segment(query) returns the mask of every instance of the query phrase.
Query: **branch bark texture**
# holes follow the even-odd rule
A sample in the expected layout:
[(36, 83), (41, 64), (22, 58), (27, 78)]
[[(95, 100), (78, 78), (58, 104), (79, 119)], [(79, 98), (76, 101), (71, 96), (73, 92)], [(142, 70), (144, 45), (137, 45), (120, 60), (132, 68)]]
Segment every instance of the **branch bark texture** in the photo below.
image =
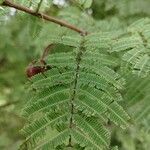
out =
[(39, 18), (46, 20), (50, 22), (52, 22), (61, 26), (63, 26), (76, 32), (82, 35), (86, 35), (87, 33), (87, 32), (73, 25), (68, 23), (68, 22), (61, 20), (51, 16), (47, 15), (43, 13), (37, 12), (28, 8), (29, 7), (25, 7), (21, 5), (14, 3), (13, 2), (9, 0), (5, 0), (1, 5), (3, 6), (15, 8), (16, 9), (24, 12)]

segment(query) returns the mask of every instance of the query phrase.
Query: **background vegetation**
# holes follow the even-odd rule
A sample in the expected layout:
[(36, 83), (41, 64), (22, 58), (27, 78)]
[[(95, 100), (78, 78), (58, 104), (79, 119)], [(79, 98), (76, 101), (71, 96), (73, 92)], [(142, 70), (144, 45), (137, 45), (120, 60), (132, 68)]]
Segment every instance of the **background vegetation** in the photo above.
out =
[[(40, 8), (40, 12), (44, 12), (46, 14), (68, 22), (90, 33), (108, 33), (109, 36), (116, 37), (123, 32), (127, 32), (133, 35), (129, 38), (127, 35), (119, 44), (128, 48), (125, 49), (130, 49), (130, 42), (135, 45), (141, 44), (137, 39), (137, 34), (138, 32), (142, 33), (143, 41), (141, 45), (146, 47), (140, 47), (140, 50), (130, 51), (125, 54), (124, 47), (120, 50), (115, 43), (111, 51), (113, 56), (119, 58), (119, 69), (116, 67), (117, 72), (126, 80), (126, 84), (121, 92), (123, 99), (120, 103), (129, 115), (131, 118), (128, 129), (123, 130), (115, 126), (111, 123), (107, 124), (111, 132), (111, 142), (110, 144), (112, 147), (118, 145), (118, 150), (148, 150), (150, 146), (150, 100), (150, 52), (150, 1), (148, 0), (92, 0), (44, 0)], [(9, 7), (1, 5), (0, 8), (0, 149), (5, 150), (14, 150), (18, 149), (24, 138), (19, 131), (26, 124), (27, 120), (21, 116), (21, 110), (28, 101), (24, 94), (26, 93), (26, 83), (28, 79), (25, 71), (28, 65), (34, 60), (39, 60), (46, 46), (55, 41), (53, 36), (72, 35), (76, 35), (79, 33), (75, 33), (69, 29), (36, 17)], [(27, 7), (31, 9), (36, 10), (40, 1), (36, 0), (14, 0), (13, 2)], [(55, 46), (51, 53), (72, 51), (72, 48), (64, 45), (60, 43)], [(135, 54), (141, 50), (143, 52), (138, 55)], [(134, 56), (134, 60), (131, 61), (132, 56)], [(118, 52), (117, 48), (119, 49), (119, 54)]]

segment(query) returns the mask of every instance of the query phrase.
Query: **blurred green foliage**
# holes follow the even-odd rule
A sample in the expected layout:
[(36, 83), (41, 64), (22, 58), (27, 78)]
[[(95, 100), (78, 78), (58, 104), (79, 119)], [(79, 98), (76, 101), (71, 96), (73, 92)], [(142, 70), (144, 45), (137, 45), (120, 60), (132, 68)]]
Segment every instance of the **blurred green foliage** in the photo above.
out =
[[(27, 14), (17, 11), (13, 9), (0, 7), (0, 149), (5, 150), (16, 150), (20, 144), (23, 138), (19, 133), (19, 131), (26, 121), (25, 119), (20, 117), (20, 113), (22, 106), (26, 101), (23, 95), (25, 93), (25, 89), (24, 85), (27, 80), (25, 71), (28, 64), (34, 60), (38, 60), (42, 54), (44, 48), (51, 42), (50, 39), (51, 35), (63, 34), (61, 35), (70, 34), (77, 34), (72, 31), (52, 23), (49, 23), (41, 19), (41, 20)], [(90, 32), (105, 31), (111, 31), (112, 33), (120, 30), (124, 30), (129, 24), (143, 17), (150, 17), (150, 0), (126, 0), (122, 1), (118, 0), (96, 0), (90, 1), (86, 0), (82, 1), (72, 0), (67, 0), (62, 4), (51, 1), (44, 1), (44, 2), (39, 10), (48, 14), (67, 21)], [(149, 150), (150, 136), (149, 132), (150, 120), (148, 115), (147, 121), (142, 118), (137, 119), (136, 125), (134, 125), (126, 131), (115, 129), (113, 130), (112, 139), (112, 146), (118, 144), (120, 150)], [(125, 77), (127, 81), (126, 88), (123, 92), (124, 100), (123, 104), (131, 115), (136, 118), (137, 113), (140, 113), (147, 108), (149, 113), (149, 108), (145, 107), (149, 104), (150, 93), (149, 95), (150, 84), (149, 77), (142, 79), (140, 79), (131, 74)], [(35, 9), (40, 1), (16, 0), (14, 2), (18, 3), (31, 8)], [(61, 44), (54, 48), (56, 53), (63, 50), (68, 51), (68, 49)], [(137, 93), (139, 93), (136, 98), (138, 99), (134, 104), (128, 99), (134, 99)], [(132, 97), (128, 97), (128, 93), (133, 95)], [(139, 85), (139, 90), (136, 86)], [(131, 82), (133, 83), (131, 87)], [(142, 119), (142, 124), (140, 123)]]

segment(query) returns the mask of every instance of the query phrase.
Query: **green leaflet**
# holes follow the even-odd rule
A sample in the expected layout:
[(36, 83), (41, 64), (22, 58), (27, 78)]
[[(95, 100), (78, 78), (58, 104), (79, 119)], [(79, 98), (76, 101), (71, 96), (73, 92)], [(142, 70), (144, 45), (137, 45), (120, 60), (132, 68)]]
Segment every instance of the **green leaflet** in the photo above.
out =
[(150, 70), (150, 60), (149, 51), (150, 33), (150, 19), (148, 18), (144, 18), (146, 19), (141, 19), (137, 21), (128, 27), (127, 32), (128, 36), (125, 35), (119, 39), (116, 40), (118, 41), (113, 42), (112, 47), (113, 48), (109, 51), (112, 52), (124, 52), (122, 57), (124, 61), (128, 62), (127, 63), (127, 65), (132, 65), (130, 66), (134, 74), (136, 74), (141, 77), (145, 77), (149, 76)]
[[(30, 124), (22, 129), (21, 132), (23, 134), (25, 133), (24, 137), (25, 136), (27, 137), (23, 144), (21, 145), (21, 149), (22, 148), (27, 144), (31, 147), (37, 146), (35, 145), (39, 142), (39, 138), (41, 138), (45, 136), (47, 131), (47, 128), (51, 128), (55, 125), (60, 123), (61, 121), (65, 121), (67, 117), (68, 114), (67, 113), (65, 114), (58, 114), (50, 113), (48, 114), (47, 114), (43, 117), (42, 117), (39, 119)], [(35, 142), (30, 142), (33, 141)]]
[[(46, 63), (53, 68), (44, 73), (44, 77), (41, 73), (33, 77), (32, 77), (28, 93), (32, 92), (33, 96), (31, 95), (27, 104), (23, 111), (23, 115), (31, 121), (26, 127), (22, 129), (22, 133), (26, 136), (26, 139), (22, 145), (23, 148), (26, 144), (29, 149), (42, 149), (44, 150), (55, 149), (60, 146), (67, 147), (69, 143), (74, 147), (77, 144), (87, 149), (100, 150), (104, 148), (108, 148), (110, 144), (110, 133), (104, 125), (107, 121), (109, 119), (117, 125), (123, 127), (127, 127), (129, 116), (117, 102), (122, 100), (122, 96), (119, 92), (123, 87), (125, 83), (124, 79), (116, 72), (112, 69), (118, 66), (118, 59), (105, 52), (105, 53), (96, 50), (92, 52), (89, 48), (95, 43), (97, 48), (101, 46), (104, 48), (98, 41), (99, 46), (97, 45), (95, 40), (92, 39), (92, 36), (80, 37), (78, 46), (74, 37), (70, 37), (70, 40), (72, 40), (73, 44), (68, 40), (69, 43), (65, 42), (65, 35), (62, 39), (55, 39), (55, 43), (60, 43), (62, 44), (76, 47), (73, 52), (62, 52), (50, 54), (47, 58)], [(51, 130), (55, 133), (51, 135), (47, 135), (47, 131)]]
[(148, 75), (150, 71), (150, 59), (149, 55), (146, 54), (142, 56), (135, 65), (134, 67), (134, 71), (133, 69), (134, 73), (139, 72), (137, 73), (138, 75), (139, 76), (144, 77)]
[(121, 38), (117, 40), (112, 43), (112, 50), (111, 48), (110, 52), (118, 52), (123, 51), (134, 48), (141, 45), (142, 43), (142, 41), (140, 37), (136, 35), (131, 36), (122, 38)]
[(36, 113), (50, 106), (54, 106), (60, 104), (62, 104), (68, 101), (69, 95), (69, 90), (67, 89), (63, 90), (65, 91), (60, 91), (46, 97), (42, 99), (41, 99), (37, 102), (31, 105), (26, 107), (23, 111), (23, 115), (26, 116), (33, 115), (31, 114)]
[(127, 114), (119, 104), (115, 102), (114, 101), (111, 105), (110, 103), (110, 107), (108, 107), (108, 111), (107, 115), (110, 120), (111, 120), (117, 125), (121, 126), (122, 128), (126, 128), (128, 125), (126, 121), (126, 120), (130, 120), (128, 119), (130, 118)]
[(94, 119), (89, 119), (91, 118), (85, 119), (84, 119), (81, 117), (77, 115), (75, 117), (75, 122), (77, 123), (77, 127), (75, 128), (79, 128), (80, 132), (85, 136), (90, 137), (88, 138), (92, 141), (93, 145), (97, 145), (97, 147), (104, 147), (101, 145), (108, 146), (109, 142), (109, 135), (107, 130), (105, 129), (100, 125), (98, 126), (95, 121)]

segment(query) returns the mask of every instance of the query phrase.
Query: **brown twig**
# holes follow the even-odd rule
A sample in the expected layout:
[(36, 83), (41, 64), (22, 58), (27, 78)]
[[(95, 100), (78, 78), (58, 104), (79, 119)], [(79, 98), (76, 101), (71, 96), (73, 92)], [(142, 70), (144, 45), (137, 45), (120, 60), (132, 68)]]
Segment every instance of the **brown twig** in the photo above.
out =
[(46, 14), (38, 12), (35, 12), (35, 11), (28, 8), (12, 2), (10, 0), (6, 0), (0, 5), (4, 6), (11, 7), (24, 12), (30, 14), (39, 18), (42, 18), (43, 19), (54, 23), (65, 27), (70, 29), (81, 34), (82, 35), (86, 35), (87, 33), (87, 32), (77, 27), (62, 20), (60, 20), (54, 17), (46, 15)]

